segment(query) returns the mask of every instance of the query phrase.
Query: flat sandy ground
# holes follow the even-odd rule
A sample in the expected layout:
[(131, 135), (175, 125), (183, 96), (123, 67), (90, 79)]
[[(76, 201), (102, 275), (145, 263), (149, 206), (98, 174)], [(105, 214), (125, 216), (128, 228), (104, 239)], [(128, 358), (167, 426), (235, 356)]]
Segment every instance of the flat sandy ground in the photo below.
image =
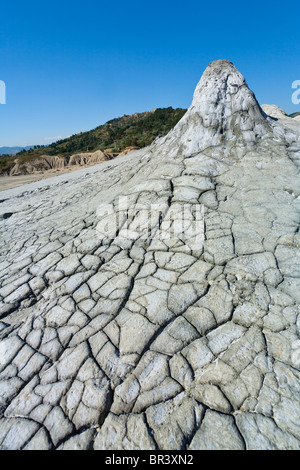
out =
[[(71, 167), (67, 167), (63, 169), (52, 170), (48, 170), (43, 172), (27, 175), (11, 176), (4, 176), (0, 177), (0, 191), (11, 189), (15, 187), (21, 186), (25, 184), (34, 182), (42, 180), (64, 174), (72, 172), (84, 168), (78, 165), (75, 165)], [(85, 168), (93, 165), (86, 165)]]

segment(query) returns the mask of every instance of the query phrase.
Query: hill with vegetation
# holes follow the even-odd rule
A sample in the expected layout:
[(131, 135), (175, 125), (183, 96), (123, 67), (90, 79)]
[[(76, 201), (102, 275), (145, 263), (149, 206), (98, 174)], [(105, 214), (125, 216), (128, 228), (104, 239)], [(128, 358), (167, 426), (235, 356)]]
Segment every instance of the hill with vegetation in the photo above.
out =
[(53, 143), (47, 146), (41, 146), (37, 145), (30, 149), (20, 151), (15, 158), (4, 155), (0, 157), (0, 173), (7, 174), (14, 165), (16, 157), (21, 164), (36, 159), (41, 158), (45, 155), (54, 156), (68, 156), (84, 152), (92, 152), (99, 150), (116, 154), (120, 153), (129, 147), (140, 148), (147, 146), (156, 138), (167, 134), (177, 123), (182, 118), (186, 111), (185, 109), (168, 107), (156, 109), (149, 112), (137, 113), (113, 119), (104, 124), (99, 126), (92, 130), (79, 133)]

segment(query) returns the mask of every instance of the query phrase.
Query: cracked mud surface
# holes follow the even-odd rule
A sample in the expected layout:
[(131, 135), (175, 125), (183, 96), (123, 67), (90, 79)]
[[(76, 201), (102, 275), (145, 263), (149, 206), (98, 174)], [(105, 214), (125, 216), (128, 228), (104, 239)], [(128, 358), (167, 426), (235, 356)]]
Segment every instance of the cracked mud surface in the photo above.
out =
[[(96, 171), (34, 189), (12, 194), (4, 192), (0, 207), (1, 252), (0, 327), (0, 446), (4, 449), (300, 449), (299, 339), (300, 265), (299, 247), (300, 191), (300, 130), (287, 128), (281, 121), (273, 121), (263, 113), (240, 73), (228, 61), (217, 61), (207, 68), (195, 91), (193, 102), (186, 115), (167, 136), (109, 167), (97, 167)], [(158, 205), (164, 209), (154, 220), (159, 233), (173, 223), (169, 214), (185, 204), (192, 223), (199, 204), (204, 208), (204, 244), (191, 244), (189, 239), (139, 236), (126, 239), (119, 230), (114, 237), (100, 237), (97, 226), (104, 219), (100, 209), (107, 202), (123, 221), (120, 197), (127, 198), (130, 210), (127, 222), (129, 228), (144, 227), (142, 209)]]

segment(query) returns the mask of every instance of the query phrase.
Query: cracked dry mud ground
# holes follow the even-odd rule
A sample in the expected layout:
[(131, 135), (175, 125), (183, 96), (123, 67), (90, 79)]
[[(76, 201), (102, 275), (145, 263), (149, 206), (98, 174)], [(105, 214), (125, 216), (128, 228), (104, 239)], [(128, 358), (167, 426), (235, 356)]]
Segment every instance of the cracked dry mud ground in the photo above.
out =
[[(216, 61), (209, 65), (196, 89), (191, 107), (174, 129), (149, 147), (121, 159), (112, 167), (98, 166), (93, 173), (73, 175), (67, 183), (57, 180), (33, 190), (28, 186), (15, 193), (4, 192), (0, 207), (1, 220), (0, 421), (0, 444), (2, 449), (300, 449), (299, 341), (300, 261), (299, 249), (300, 131), (265, 115), (237, 69), (229, 61)], [(188, 204), (190, 221), (195, 217), (195, 207), (204, 206), (204, 244), (192, 245), (183, 237), (165, 239), (146, 237), (122, 238), (119, 231), (114, 237), (100, 238), (96, 226), (104, 217), (96, 211), (104, 202), (112, 204), (122, 219), (123, 213), (118, 203), (120, 196), (126, 196), (131, 210), (128, 221), (129, 228), (143, 222), (140, 209), (159, 203), (165, 210), (157, 220), (157, 230), (162, 231), (172, 208)]]

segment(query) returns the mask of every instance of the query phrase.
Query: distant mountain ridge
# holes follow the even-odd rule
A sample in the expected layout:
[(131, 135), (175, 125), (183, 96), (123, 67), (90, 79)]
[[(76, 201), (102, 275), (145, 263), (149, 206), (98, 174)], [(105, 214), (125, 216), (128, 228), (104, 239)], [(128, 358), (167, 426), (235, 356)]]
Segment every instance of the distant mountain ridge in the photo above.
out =
[(23, 150), (28, 150), (34, 147), (35, 146), (28, 146), (22, 147), (18, 146), (12, 147), (6, 146), (2, 146), (4, 147), (0, 147), (0, 155), (14, 155)]

